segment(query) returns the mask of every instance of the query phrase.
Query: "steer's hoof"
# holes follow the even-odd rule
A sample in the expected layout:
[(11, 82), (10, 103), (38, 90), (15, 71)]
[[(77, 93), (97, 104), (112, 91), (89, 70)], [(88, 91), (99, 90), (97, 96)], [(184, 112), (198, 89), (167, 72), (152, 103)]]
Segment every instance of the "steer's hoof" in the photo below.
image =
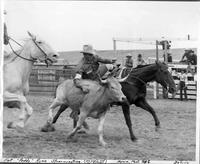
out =
[(51, 132), (55, 131), (55, 127), (51, 124), (48, 123), (44, 125), (41, 129), (42, 132)]
[(108, 144), (104, 141), (102, 141), (100, 142), (101, 146), (106, 147), (107, 147)]

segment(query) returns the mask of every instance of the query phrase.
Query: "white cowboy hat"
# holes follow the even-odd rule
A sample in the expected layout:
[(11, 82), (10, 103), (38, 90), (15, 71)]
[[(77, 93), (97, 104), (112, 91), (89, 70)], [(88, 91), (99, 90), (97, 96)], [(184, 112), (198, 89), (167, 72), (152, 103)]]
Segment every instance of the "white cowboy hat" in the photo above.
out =
[(85, 53), (93, 55), (97, 54), (95, 53), (97, 52), (93, 49), (92, 45), (84, 45), (83, 47), (83, 51), (79, 52), (81, 53)]

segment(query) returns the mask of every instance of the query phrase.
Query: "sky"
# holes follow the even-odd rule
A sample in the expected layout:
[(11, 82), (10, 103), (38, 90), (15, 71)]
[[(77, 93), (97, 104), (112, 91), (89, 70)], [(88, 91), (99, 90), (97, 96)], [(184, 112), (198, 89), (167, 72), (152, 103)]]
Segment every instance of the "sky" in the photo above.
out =
[[(187, 34), (190, 34), (191, 38), (198, 38), (198, 30), (200, 18), (200, 2), (151, 2), (145, 1), (143, 2), (133, 1), (57, 1), (26, 1), (8, 0), (4, 2), (4, 7), (7, 12), (4, 18), (8, 28), (8, 32), (11, 37), (20, 42), (28, 36), (26, 31), (29, 31), (47, 41), (56, 51), (62, 51), (81, 50), (84, 44), (91, 44), (96, 50), (102, 50), (113, 49), (112, 37), (125, 38), (140, 38), (145, 39), (150, 38), (154, 44), (154, 41), (162, 37), (169, 38), (186, 38)], [(155, 45), (131, 43), (117, 43), (117, 49), (130, 49), (151, 48), (155, 48)], [(172, 43), (172, 48), (177, 48), (194, 47), (198, 45), (193, 41), (174, 41)]]

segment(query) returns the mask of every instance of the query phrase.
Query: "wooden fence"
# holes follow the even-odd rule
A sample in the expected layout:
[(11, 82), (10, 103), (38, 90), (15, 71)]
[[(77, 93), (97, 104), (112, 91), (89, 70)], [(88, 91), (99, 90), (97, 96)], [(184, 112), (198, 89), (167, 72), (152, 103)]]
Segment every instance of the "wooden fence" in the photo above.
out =
[[(66, 79), (71, 79), (74, 77), (75, 73), (75, 65), (69, 65), (65, 66), (61, 65), (57, 65), (51, 66), (47, 68), (46, 66), (42, 65), (35, 65), (30, 76), (29, 82), (30, 84), (30, 93), (33, 94), (38, 94), (45, 95), (43, 94), (53, 95), (55, 94), (55, 90), (57, 85), (62, 81)], [(196, 85), (193, 74), (188, 74), (188, 89), (187, 91), (188, 99), (196, 99)], [(175, 81), (176, 85), (178, 85), (179, 81), (177, 75), (173, 73), (173, 70), (177, 70), (175, 71), (179, 72), (182, 70), (180, 69), (186, 69), (185, 66), (173, 65), (169, 65), (169, 66), (172, 70), (172, 75)], [(155, 83), (149, 83), (147, 90), (148, 97), (151, 98), (155, 97), (154, 95), (155, 87)], [(159, 85), (159, 98), (162, 97), (163, 92), (162, 89), (161, 85)], [(173, 98), (179, 98), (180, 96), (180, 91), (178, 91), (177, 95)], [(168, 98), (172, 98), (172, 94), (168, 94)]]
[(35, 94), (45, 94), (54, 95), (56, 86), (62, 81), (66, 79), (72, 79), (75, 73), (75, 69), (74, 65), (69, 65), (65, 66), (59, 65), (61, 66), (55, 65), (57, 66), (51, 66), (47, 68), (47, 67), (39, 65), (34, 66), (34, 67), (30, 76), (29, 82), (30, 84), (30, 93)]

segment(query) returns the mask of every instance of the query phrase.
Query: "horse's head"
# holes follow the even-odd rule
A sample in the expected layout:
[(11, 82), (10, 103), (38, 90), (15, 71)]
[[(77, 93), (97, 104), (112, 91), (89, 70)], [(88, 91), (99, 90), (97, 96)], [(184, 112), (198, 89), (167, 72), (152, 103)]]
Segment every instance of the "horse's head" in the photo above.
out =
[(56, 51), (51, 48), (51, 46), (44, 41), (37, 37), (29, 32), (28, 33), (28, 34), (31, 38), (29, 42), (30, 54), (32, 59), (37, 60), (39, 60), (41, 62), (45, 62), (47, 65), (57, 62), (57, 57), (58, 59), (59, 55)]
[(158, 70), (156, 74), (156, 81), (159, 83), (172, 94), (176, 92), (176, 87), (175, 83), (171, 74), (168, 70), (168, 66), (164, 63), (158, 62), (156, 62), (156, 64), (158, 68)]

